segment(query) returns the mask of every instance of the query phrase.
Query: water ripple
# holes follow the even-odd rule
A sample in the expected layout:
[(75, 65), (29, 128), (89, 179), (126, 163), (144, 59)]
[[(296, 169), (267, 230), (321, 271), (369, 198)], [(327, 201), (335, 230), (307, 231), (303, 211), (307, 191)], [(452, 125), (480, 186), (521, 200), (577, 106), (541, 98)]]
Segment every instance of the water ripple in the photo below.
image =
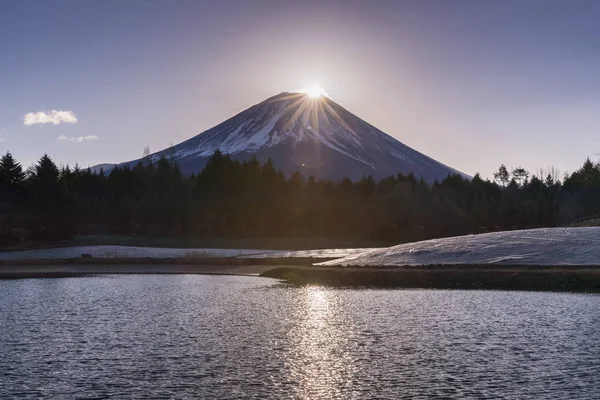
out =
[(344, 290), (315, 287), (291, 288), (267, 279), (229, 276), (146, 276), (134, 276), (0, 281), (0, 398), (138, 398), (142, 399), (201, 398), (388, 399), (409, 398), (513, 398), (582, 399), (595, 398), (600, 389), (600, 296), (550, 293), (408, 290)]

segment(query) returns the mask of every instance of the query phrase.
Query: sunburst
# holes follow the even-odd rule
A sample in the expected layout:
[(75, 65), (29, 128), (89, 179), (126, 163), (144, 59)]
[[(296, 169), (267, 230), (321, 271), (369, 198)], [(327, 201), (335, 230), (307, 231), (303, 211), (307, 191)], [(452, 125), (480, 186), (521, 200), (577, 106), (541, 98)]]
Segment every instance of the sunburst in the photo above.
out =
[(321, 87), (318, 85), (312, 85), (310, 86), (305, 88), (300, 91), (300, 92), (305, 94), (309, 97), (315, 99), (317, 99), (323, 97), (329, 97), (328, 93)]

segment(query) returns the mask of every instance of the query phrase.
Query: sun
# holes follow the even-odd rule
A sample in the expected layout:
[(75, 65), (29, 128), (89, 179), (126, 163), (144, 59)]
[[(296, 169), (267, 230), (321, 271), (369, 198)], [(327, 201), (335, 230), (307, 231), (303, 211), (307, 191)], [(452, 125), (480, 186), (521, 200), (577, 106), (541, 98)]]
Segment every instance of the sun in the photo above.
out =
[(328, 93), (321, 87), (317, 85), (312, 85), (301, 90), (300, 92), (305, 94), (309, 97), (315, 99), (323, 97), (329, 97)]

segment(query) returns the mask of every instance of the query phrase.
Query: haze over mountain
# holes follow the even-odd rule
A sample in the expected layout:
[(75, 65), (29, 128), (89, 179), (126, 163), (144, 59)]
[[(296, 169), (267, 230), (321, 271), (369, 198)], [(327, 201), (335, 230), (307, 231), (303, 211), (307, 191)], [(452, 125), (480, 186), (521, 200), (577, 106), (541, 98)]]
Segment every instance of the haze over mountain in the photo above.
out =
[[(442, 180), (449, 174), (461, 173), (407, 146), (351, 113), (326, 96), (316, 93), (290, 93), (284, 92), (272, 97), (237, 114), (218, 125), (179, 144), (148, 156), (154, 162), (164, 155), (177, 163), (184, 174), (198, 173), (217, 149), (239, 160), (248, 160), (255, 156), (261, 163), (271, 159), (275, 167), (288, 175), (295, 171), (321, 179), (340, 179), (346, 177), (357, 180), (366, 175), (381, 178), (400, 173), (407, 174), (411, 172), (418, 178), (422, 177), (427, 181)], [(119, 166), (135, 166), (141, 159), (120, 163)], [(96, 171), (102, 166), (106, 172), (107, 164), (95, 167)]]

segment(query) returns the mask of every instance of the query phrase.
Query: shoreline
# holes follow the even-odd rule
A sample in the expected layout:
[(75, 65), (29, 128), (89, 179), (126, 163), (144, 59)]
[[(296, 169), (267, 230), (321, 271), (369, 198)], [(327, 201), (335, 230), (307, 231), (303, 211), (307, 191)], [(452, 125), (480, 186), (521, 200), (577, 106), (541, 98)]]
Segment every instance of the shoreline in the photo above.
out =
[(504, 290), (570, 292), (600, 293), (600, 266), (512, 266), (464, 265), (432, 265), (428, 266), (394, 267), (381, 268), (373, 267), (277, 267), (264, 272), (259, 276), (280, 279), (294, 285), (316, 285), (334, 287), (399, 289), (450, 289), (473, 290)]
[(186, 265), (205, 266), (212, 265), (229, 266), (260, 265), (279, 266), (283, 265), (306, 266), (310, 266), (314, 263), (333, 260), (336, 258), (292, 257), (265, 257), (261, 258), (243, 257), (238, 256), (236, 257), (206, 257), (184, 258), (165, 258), (115, 257), (106, 258), (94, 257), (60, 258), (26, 259), (0, 259), (0, 267), (17, 266), (27, 266), (94, 265), (102, 265), (106, 266), (115, 265)]
[(321, 267), (311, 265), (323, 259), (274, 258), (258, 259), (249, 258), (185, 259), (92, 259), (21, 260), (0, 262), (0, 279), (20, 279), (73, 277), (126, 274), (199, 274), (250, 275), (278, 279), (297, 286), (314, 285), (334, 287), (400, 289), (454, 289), (542, 291), (600, 293), (600, 266), (577, 265), (569, 266), (495, 265), (438, 265), (391, 267)]
[(209, 264), (175, 264), (171, 263), (139, 264), (87, 264), (79, 263), (70, 265), (65, 264), (43, 265), (0, 265), (0, 280), (7, 279), (63, 278), (70, 277), (98, 276), (102, 275), (161, 274), (167, 275), (178, 274), (188, 274), (252, 275), (257, 276), (274, 267), (270, 265), (231, 264), (227, 265)]

